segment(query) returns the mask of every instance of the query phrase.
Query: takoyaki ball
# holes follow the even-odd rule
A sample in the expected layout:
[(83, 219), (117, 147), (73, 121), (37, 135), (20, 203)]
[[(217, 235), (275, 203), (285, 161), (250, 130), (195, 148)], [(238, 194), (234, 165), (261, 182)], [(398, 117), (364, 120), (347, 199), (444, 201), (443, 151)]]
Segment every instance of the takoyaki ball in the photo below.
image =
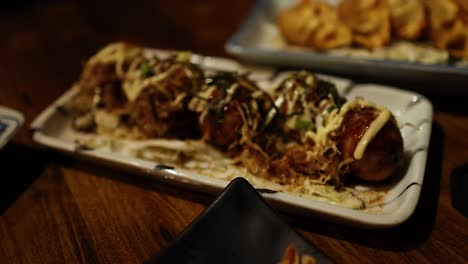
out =
[(386, 180), (393, 174), (401, 161), (403, 157), (403, 140), (395, 119), (392, 115), (368, 144), (364, 151), (362, 158), (358, 159), (353, 158), (355, 151), (360, 141), (371, 124), (377, 117), (377, 110), (371, 107), (366, 107), (348, 111), (343, 120), (341, 127), (341, 132), (337, 139), (338, 143), (338, 147), (343, 156), (343, 161), (350, 158), (355, 159), (349, 164), (350, 168), (350, 173), (353, 177), (370, 182), (377, 182)]
[(272, 106), (272, 102), (268, 95), (254, 84), (246, 75), (242, 75), (227, 73), (222, 73), (209, 78), (206, 86), (191, 103), (191, 107), (200, 113), (199, 122), (203, 140), (220, 148), (226, 150), (241, 146), (247, 142), (252, 141), (262, 127), (265, 116)]
[[(187, 105), (190, 99), (203, 86), (203, 72), (196, 66), (175, 61), (163, 61), (166, 71), (153, 76), (155, 78), (149, 77), (147, 86), (143, 90), (132, 105), (132, 110), (131, 114), (132, 118), (143, 135), (149, 138), (156, 137), (172, 137), (191, 138), (199, 136), (196, 113), (189, 111)], [(158, 65), (153, 66), (158, 68)]]
[(301, 71), (294, 74), (290, 77), (286, 79), (275, 89), (274, 94), (275, 104), (279, 112), (275, 119), (274, 126), (281, 128), (282, 132), (289, 137), (297, 141), (301, 142), (304, 133), (308, 130), (313, 130), (315, 126), (315, 119), (317, 115), (322, 115), (332, 108), (334, 109), (340, 107), (346, 100), (339, 96), (333, 84), (319, 78), (313, 73), (306, 71)]

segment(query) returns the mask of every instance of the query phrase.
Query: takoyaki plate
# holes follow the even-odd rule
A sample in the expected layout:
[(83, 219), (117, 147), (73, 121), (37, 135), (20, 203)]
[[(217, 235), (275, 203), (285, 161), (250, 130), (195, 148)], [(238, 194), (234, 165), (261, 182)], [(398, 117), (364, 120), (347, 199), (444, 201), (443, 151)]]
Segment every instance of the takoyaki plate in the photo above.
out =
[(41, 113), (31, 125), (35, 141), (51, 148), (145, 175), (158, 180), (181, 185), (204, 192), (219, 193), (234, 178), (243, 177), (256, 187), (258, 191), (274, 205), (288, 212), (313, 216), (364, 227), (379, 228), (394, 226), (406, 220), (415, 209), (423, 180), (432, 120), (432, 104), (424, 97), (415, 93), (373, 84), (355, 84), (350, 80), (317, 74), (309, 71), (281, 72), (272, 68), (248, 66), (229, 59), (206, 57), (188, 52), (154, 50), (125, 43), (111, 43), (88, 60), (78, 81), (62, 96)]

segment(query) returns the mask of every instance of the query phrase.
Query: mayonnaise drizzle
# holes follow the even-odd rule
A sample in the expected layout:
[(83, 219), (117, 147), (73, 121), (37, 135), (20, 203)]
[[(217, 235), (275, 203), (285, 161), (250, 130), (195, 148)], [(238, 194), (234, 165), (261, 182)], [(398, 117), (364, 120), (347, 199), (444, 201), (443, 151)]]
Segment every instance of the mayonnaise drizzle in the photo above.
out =
[(373, 140), (376, 135), (383, 127), (388, 121), (391, 116), (391, 115), (390, 111), (386, 109), (382, 109), (382, 111), (380, 112), (378, 117), (374, 120), (361, 138), (357, 146), (356, 147), (353, 155), (355, 159), (359, 160), (363, 157), (365, 150), (370, 142)]
[(307, 131), (305, 136), (310, 138), (315, 142), (318, 147), (327, 145), (330, 133), (337, 130), (341, 125), (346, 113), (353, 109), (367, 107), (375, 108), (379, 113), (376, 119), (371, 124), (359, 141), (352, 156), (358, 160), (362, 158), (368, 145), (391, 117), (391, 112), (386, 108), (364, 100), (360, 98), (356, 98), (356, 99), (349, 101), (342, 106), (340, 110), (333, 110), (329, 117), (325, 121), (325, 125), (321, 125), (322, 121), (320, 118), (316, 120), (317, 126), (317, 130), (315, 133), (312, 131)]

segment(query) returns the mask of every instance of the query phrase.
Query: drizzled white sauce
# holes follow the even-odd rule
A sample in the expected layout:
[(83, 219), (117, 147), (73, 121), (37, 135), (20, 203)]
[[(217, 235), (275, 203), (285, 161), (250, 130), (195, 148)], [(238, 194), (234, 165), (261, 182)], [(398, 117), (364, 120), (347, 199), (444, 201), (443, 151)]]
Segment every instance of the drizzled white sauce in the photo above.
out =
[(356, 147), (353, 155), (355, 159), (359, 160), (363, 157), (365, 150), (370, 142), (373, 140), (376, 135), (388, 121), (391, 116), (391, 112), (386, 109), (383, 109), (379, 114), (379, 116), (374, 120), (361, 138), (357, 146)]

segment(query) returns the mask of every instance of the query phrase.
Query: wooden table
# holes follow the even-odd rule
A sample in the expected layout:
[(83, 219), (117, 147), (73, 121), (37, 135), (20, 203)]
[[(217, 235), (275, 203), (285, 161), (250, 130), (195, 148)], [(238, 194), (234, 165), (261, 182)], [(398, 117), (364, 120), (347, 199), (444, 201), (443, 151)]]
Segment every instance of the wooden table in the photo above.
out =
[[(203, 1), (143, 1), (139, 3), (114, 1), (23, 1), (0, 5), (0, 104), (17, 109), (25, 115), (26, 124), (13, 141), (0, 151), (1, 196), (0, 241), (0, 263), (52, 263), (107, 262), (137, 263), (147, 259), (169, 243), (214, 200), (212, 196), (142, 179), (141, 177), (59, 155), (43, 149), (33, 143), (28, 127), (33, 118), (72, 84), (78, 78), (83, 61), (99, 48), (112, 41), (123, 40), (150, 47), (191, 50), (208, 55), (224, 55), (223, 46), (228, 37), (235, 32), (252, 7), (253, 1), (244, 0), (230, 1), (207, 0)], [(338, 263), (387, 262), (391, 263), (416, 262), (463, 263), (468, 261), (468, 220), (451, 204), (450, 175), (454, 168), (468, 162), (468, 98), (426, 95), (434, 102), (435, 111), (428, 163), (420, 201), (414, 215), (402, 225), (388, 230), (361, 230), (298, 216), (285, 216), (289, 223), (308, 240), (317, 246)]]

